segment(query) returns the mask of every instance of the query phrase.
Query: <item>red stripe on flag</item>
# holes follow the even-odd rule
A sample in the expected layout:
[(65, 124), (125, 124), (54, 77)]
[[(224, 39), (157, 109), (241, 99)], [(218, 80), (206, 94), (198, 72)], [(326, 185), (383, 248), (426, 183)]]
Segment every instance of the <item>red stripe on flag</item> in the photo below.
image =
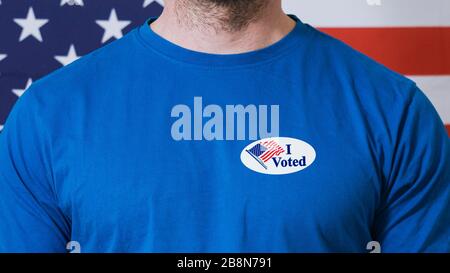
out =
[(259, 158), (265, 162), (267, 162), (273, 155), (274, 153), (275, 155), (276, 150), (274, 149), (270, 149), (272, 150), (269, 150)]
[(398, 72), (407, 75), (441, 75), (450, 74), (450, 27), (382, 27), (380, 28), (321, 28), (319, 29), (345, 42), (356, 49), (371, 57)]
[(446, 126), (447, 132), (450, 138), (450, 124), (449, 124), (447, 125)]

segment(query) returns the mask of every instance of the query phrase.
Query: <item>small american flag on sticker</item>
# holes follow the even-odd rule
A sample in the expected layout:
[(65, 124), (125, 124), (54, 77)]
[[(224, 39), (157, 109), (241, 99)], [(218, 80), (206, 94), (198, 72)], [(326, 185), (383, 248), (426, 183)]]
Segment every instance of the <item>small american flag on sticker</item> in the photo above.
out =
[(265, 163), (275, 156), (278, 156), (284, 152), (285, 152), (283, 148), (279, 146), (277, 142), (273, 140), (269, 140), (257, 144), (250, 149), (246, 150), (246, 152), (250, 154), (254, 159), (266, 169), (267, 169), (267, 167)]

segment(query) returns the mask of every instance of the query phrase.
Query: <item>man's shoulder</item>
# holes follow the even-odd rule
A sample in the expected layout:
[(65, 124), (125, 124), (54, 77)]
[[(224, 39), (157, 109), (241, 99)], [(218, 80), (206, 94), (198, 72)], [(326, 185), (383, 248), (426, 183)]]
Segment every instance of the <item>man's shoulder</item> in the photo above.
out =
[(53, 124), (63, 118), (73, 118), (92, 105), (108, 96), (109, 87), (113, 86), (120, 80), (119, 76), (127, 67), (133, 63), (130, 59), (129, 52), (134, 48), (133, 33), (130, 33), (122, 38), (98, 49), (90, 53), (68, 65), (53, 72), (34, 82), (20, 98), (16, 103), (14, 107), (19, 114), (23, 112), (44, 116), (47, 122)]
[(366, 66), (366, 69), (375, 71), (379, 73), (383, 73), (386, 77), (390, 77), (402, 81), (407, 80), (405, 77), (382, 64), (361, 52), (344, 41), (334, 37), (327, 33), (321, 30), (308, 25), (307, 27), (314, 33), (313, 46), (330, 61), (335, 62), (340, 62), (346, 65), (361, 65)]
[[(311, 27), (315, 33), (312, 45), (316, 50), (312, 50), (314, 56), (309, 56), (316, 61), (320, 59), (319, 64), (323, 65), (323, 71), (327, 71), (343, 81), (351, 81), (355, 87), (366, 87), (361, 89), (369, 95), (406, 98), (412, 95), (411, 92), (415, 85), (413, 81), (397, 72), (373, 59), (342, 41), (327, 34), (317, 29)], [(370, 94), (371, 90), (375, 94)]]
[(101, 78), (112, 80), (115, 78), (107, 75), (113, 73), (120, 73), (120, 67), (127, 69), (124, 66), (130, 63), (128, 54), (134, 45), (134, 32), (133, 31), (122, 38), (93, 51), (68, 65), (61, 68), (49, 74), (34, 82), (29, 91), (41, 93), (45, 96), (63, 96), (68, 95), (68, 92), (80, 92), (87, 89), (94, 88)]

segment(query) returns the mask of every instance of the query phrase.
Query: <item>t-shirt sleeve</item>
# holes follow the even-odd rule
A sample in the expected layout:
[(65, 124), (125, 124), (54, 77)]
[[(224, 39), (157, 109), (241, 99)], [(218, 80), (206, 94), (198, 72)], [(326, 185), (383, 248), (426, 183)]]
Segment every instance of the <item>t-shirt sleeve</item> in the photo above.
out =
[(375, 239), (380, 243), (382, 252), (450, 252), (450, 146), (449, 139), (444, 126), (436, 111), (421, 90), (414, 86), (410, 100), (399, 120), (398, 130), (394, 138), (394, 148), (389, 161), (389, 173), (380, 208), (375, 219)]
[(43, 110), (38, 100), (33, 94), (32, 86), (18, 101), (10, 114), (3, 130), (0, 134), (0, 252), (65, 252), (65, 246), (68, 241), (69, 227), (68, 221), (59, 208), (52, 178), (51, 161), (51, 150), (46, 126), (41, 114)]

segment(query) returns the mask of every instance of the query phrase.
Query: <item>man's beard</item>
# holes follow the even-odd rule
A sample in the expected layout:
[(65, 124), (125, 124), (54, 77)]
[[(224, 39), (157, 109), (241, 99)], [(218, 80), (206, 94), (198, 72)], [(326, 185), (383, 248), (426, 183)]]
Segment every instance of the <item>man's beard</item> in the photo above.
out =
[(234, 32), (244, 29), (252, 22), (258, 19), (266, 8), (267, 4), (270, 0), (176, 0), (178, 17), (179, 21), (184, 23), (185, 25), (202, 29), (213, 29), (217, 32), (223, 31)]

